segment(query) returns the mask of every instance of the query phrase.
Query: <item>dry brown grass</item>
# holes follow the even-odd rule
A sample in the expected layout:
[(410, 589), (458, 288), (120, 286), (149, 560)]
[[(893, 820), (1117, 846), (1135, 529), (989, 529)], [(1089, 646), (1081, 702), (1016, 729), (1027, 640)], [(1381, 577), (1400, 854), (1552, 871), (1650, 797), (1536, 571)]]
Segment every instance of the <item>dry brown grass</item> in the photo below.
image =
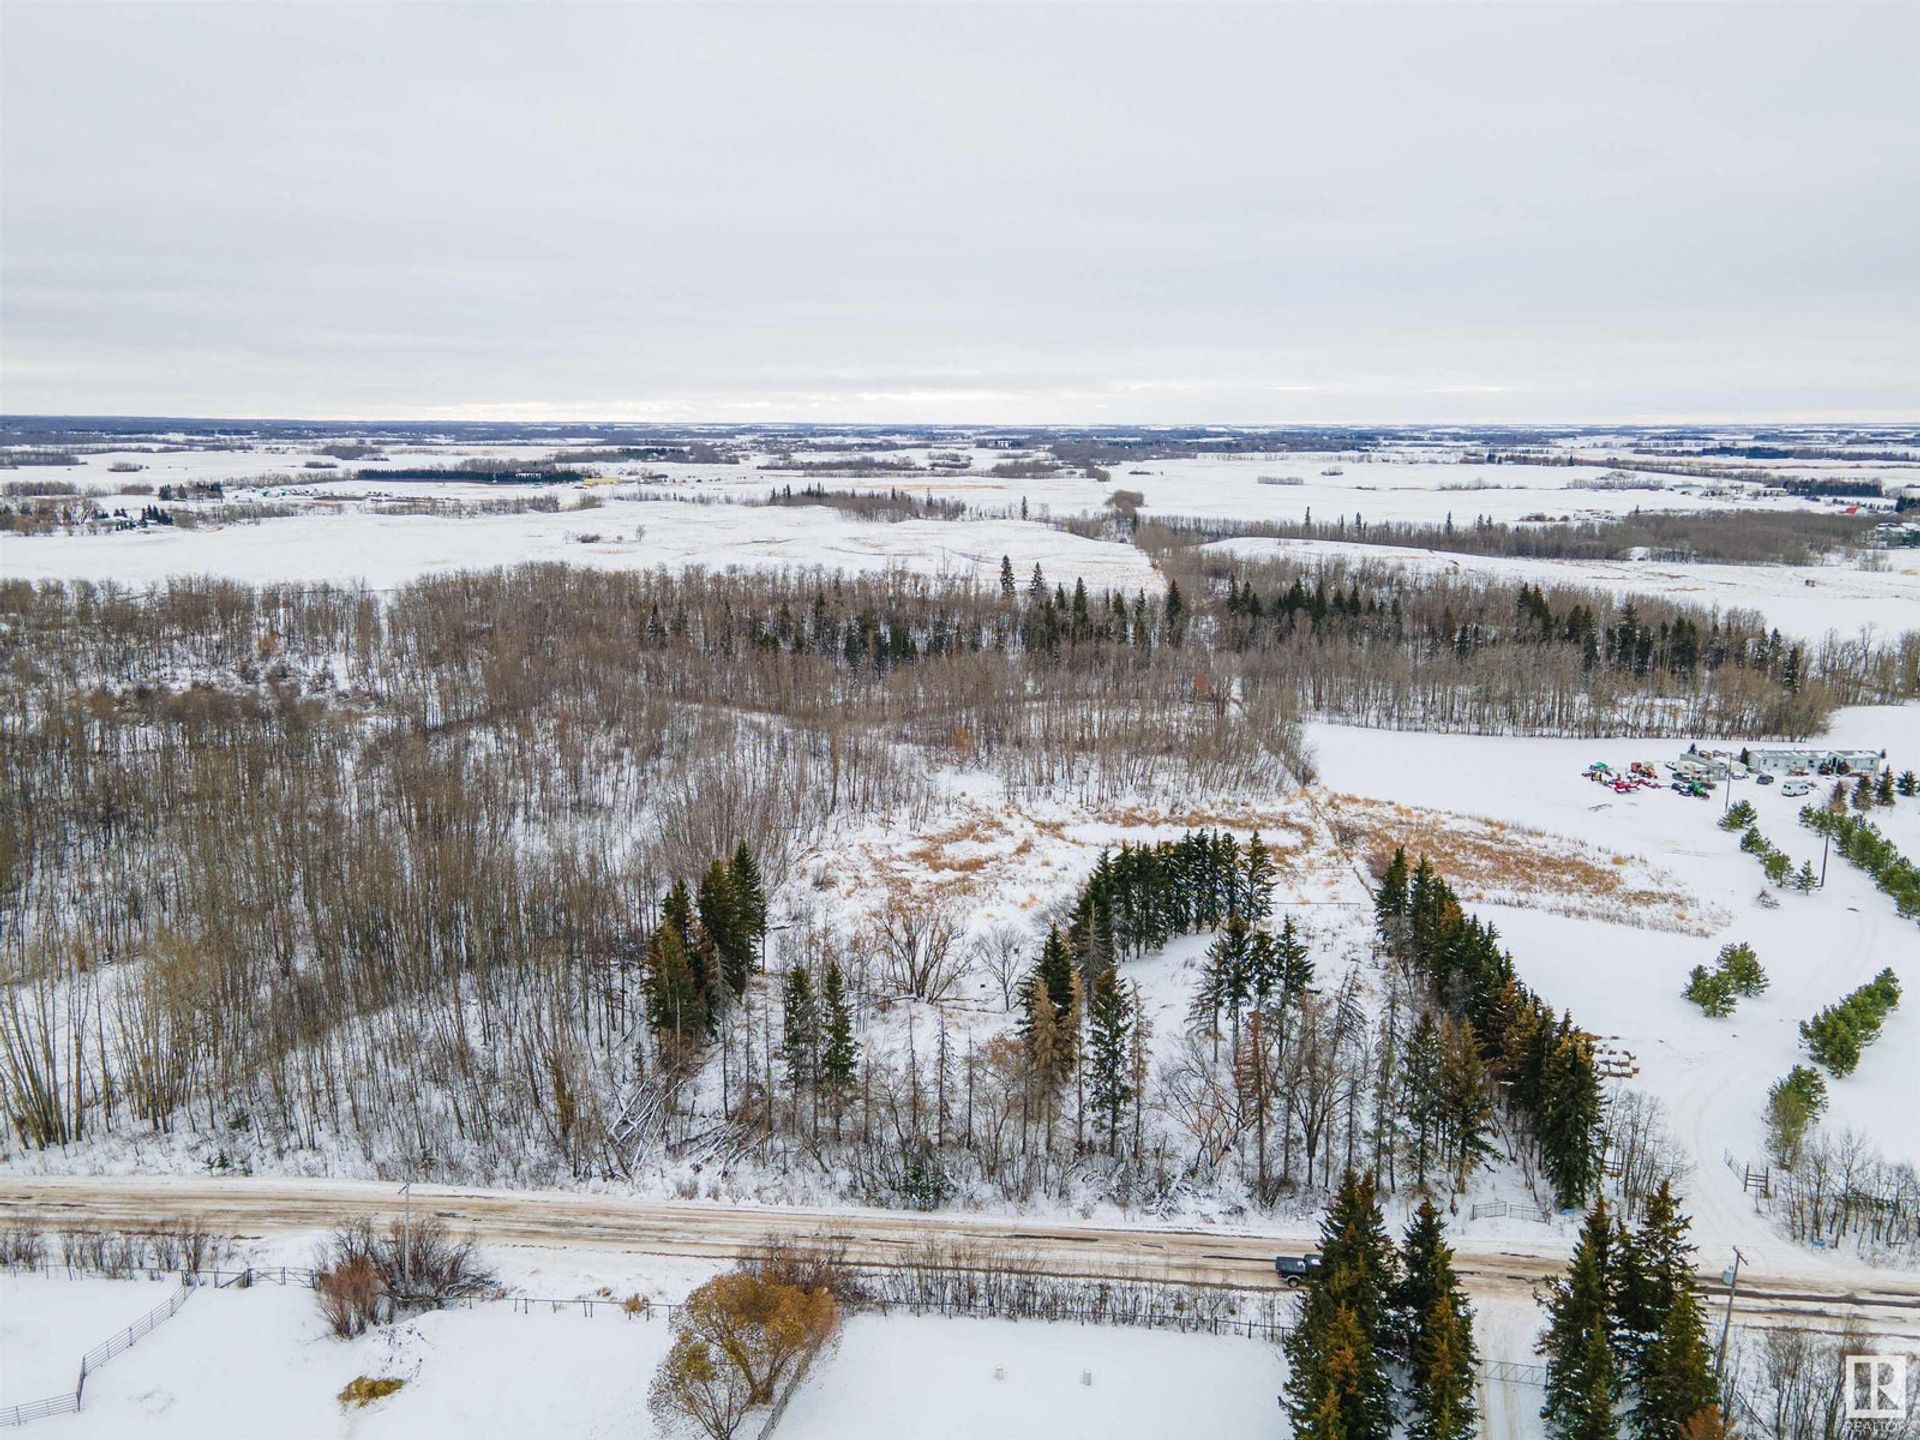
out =
[[(1294, 812), (1250, 807), (1196, 805), (1176, 810), (1140, 806), (1116, 807), (1096, 812), (1090, 817), (1099, 822), (1127, 828), (1227, 829), (1237, 832), (1259, 831), (1270, 848), (1302, 848), (1315, 838), (1315, 830), (1309, 821)], [(1289, 846), (1281, 837), (1291, 834), (1301, 842), (1301, 846)]]
[(1573, 838), (1508, 823), (1342, 794), (1330, 794), (1324, 799), (1331, 819), (1366, 866), (1379, 875), (1395, 847), (1404, 847), (1410, 857), (1423, 855), (1466, 901), (1502, 901), (1647, 928), (1705, 933), (1700, 901), (1652, 866), (1635, 867), (1630, 856), (1598, 851)]
[(991, 861), (991, 855), (956, 856), (950, 853), (953, 847), (963, 845), (993, 847), (1000, 845), (1011, 832), (1004, 822), (983, 812), (975, 812), (947, 827), (924, 835), (906, 857), (908, 862), (925, 871), (970, 874), (978, 871)]
[(376, 1378), (361, 1376), (350, 1382), (337, 1396), (340, 1403), (363, 1407), (396, 1392), (407, 1383), (404, 1379), (393, 1377)]

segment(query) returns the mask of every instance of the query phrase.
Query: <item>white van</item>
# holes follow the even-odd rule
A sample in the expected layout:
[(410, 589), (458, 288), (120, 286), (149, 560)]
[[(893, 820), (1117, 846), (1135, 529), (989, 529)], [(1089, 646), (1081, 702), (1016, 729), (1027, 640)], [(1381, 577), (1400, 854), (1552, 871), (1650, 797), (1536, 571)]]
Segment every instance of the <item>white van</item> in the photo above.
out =
[(1798, 797), (1810, 794), (1812, 787), (1809, 781), (1802, 779), (1790, 779), (1782, 784), (1780, 793), (1786, 797)]

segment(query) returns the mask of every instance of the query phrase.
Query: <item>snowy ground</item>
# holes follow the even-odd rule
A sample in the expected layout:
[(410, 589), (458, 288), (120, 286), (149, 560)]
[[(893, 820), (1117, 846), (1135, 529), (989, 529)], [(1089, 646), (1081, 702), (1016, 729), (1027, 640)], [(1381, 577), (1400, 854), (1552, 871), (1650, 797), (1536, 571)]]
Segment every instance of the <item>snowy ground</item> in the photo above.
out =
[[(585, 465), (611, 483), (542, 486), (381, 480), (381, 472), (404, 466), (456, 466), (468, 459), (528, 462), (570, 445), (390, 445), (381, 460), (306, 471), (317, 452), (287, 442), (248, 451), (99, 452), (46, 478), (101, 487), (220, 480), (231, 498), (297, 506), (297, 517), (205, 528), (0, 539), (0, 577), (145, 582), (190, 572), (248, 581), (362, 580), (383, 589), (423, 574), (540, 560), (613, 568), (677, 566), (890, 570), (994, 580), (1004, 554), (1023, 578), (1037, 562), (1051, 577), (1131, 590), (1157, 584), (1151, 564), (1131, 546), (1091, 541), (1050, 529), (1043, 517), (1100, 512), (1116, 489), (1140, 492), (1145, 514), (1239, 520), (1364, 519), (1423, 522), (1605, 517), (1633, 510), (1830, 509), (1841, 503), (1765, 495), (1754, 485), (1703, 484), (1675, 476), (1642, 475), (1646, 489), (1591, 489), (1608, 472), (1590, 467), (1469, 463), (1462, 450), (1422, 444), (1373, 451), (1191, 458), (1112, 466), (1104, 483), (1075, 472), (1036, 477), (992, 476), (991, 467), (1021, 454), (970, 448), (965, 471), (932, 471), (926, 446), (886, 454), (921, 467), (913, 475), (809, 475), (774, 469), (771, 455), (751, 452), (739, 464), (627, 463)], [(1507, 579), (1590, 584), (1620, 594), (1645, 593), (1722, 608), (1758, 609), (1784, 632), (1807, 639), (1920, 629), (1920, 565), (1909, 552), (1888, 552), (1885, 569), (1533, 561), (1323, 542), (1250, 540), (1222, 542), (1237, 554), (1356, 555), (1422, 569), (1449, 569)], [(754, 503), (773, 489), (817, 482), (834, 489), (892, 489), (962, 500), (990, 519), (872, 522), (818, 507), (768, 508)], [(1920, 465), (1827, 461), (1753, 464), (1744, 468), (1823, 478), (1873, 479), (1892, 487), (1920, 481)], [(562, 512), (466, 517), (377, 513), (394, 500), (468, 505), (554, 499)], [(1624, 449), (1610, 440), (1567, 440), (1561, 447), (1600, 456)], [(168, 502), (213, 517), (221, 502)], [(112, 463), (143, 465), (137, 474), (113, 474)], [(603, 502), (595, 509), (571, 509), (582, 497)], [(101, 501), (138, 508), (143, 498)]]
[[(1920, 1134), (1907, 1118), (1920, 1085), (1920, 932), (1843, 859), (1831, 863), (1825, 890), (1762, 910), (1760, 864), (1714, 823), (1721, 807), (1658, 791), (1617, 796), (1579, 778), (1588, 761), (1673, 758), (1685, 741), (1617, 743), (1379, 732), (1313, 725), (1324, 793), (1538, 829), (1541, 849), (1594, 851), (1686, 903), (1686, 925), (1659, 925), (1669, 914), (1571, 914), (1563, 896), (1474, 902), (1498, 926), (1529, 984), (1630, 1055), (1694, 1162), (1685, 1197), (1708, 1265), (1737, 1243), (1763, 1273), (1865, 1273), (1861, 1260), (1797, 1249), (1754, 1210), (1721, 1156), (1759, 1161), (1765, 1088), (1799, 1059), (1796, 1022), (1891, 965), (1911, 995), (1851, 1077), (1830, 1083), (1830, 1127), (1861, 1129), (1892, 1159), (1920, 1163)], [(644, 490), (740, 499), (804, 478), (745, 467), (635, 467), (589, 511), (469, 518), (376, 515), (363, 499), (380, 481), (303, 485), (312, 515), (216, 528), (0, 541), (0, 577), (148, 581), (186, 571), (249, 580), (363, 580), (384, 589), (424, 573), (539, 560), (602, 566), (812, 566), (995, 578), (1001, 556), (1100, 588), (1157, 584), (1140, 551), (1009, 518), (868, 522), (830, 511), (635, 499), (637, 469), (667, 474)], [(493, 1308), (430, 1316), (379, 1339), (344, 1345), (323, 1336), (306, 1292), (269, 1287), (204, 1295), (90, 1383), (84, 1415), (40, 1423), (49, 1436), (321, 1434), (651, 1434), (644, 1389), (665, 1342), (663, 1323)], [(796, 1440), (950, 1434), (1157, 1436), (1195, 1432), (1193, 1394), (1206, 1395), (1205, 1434), (1272, 1434), (1282, 1363), (1245, 1340), (934, 1319), (854, 1320), (839, 1356), (813, 1378), (780, 1433)], [(1100, 812), (1020, 801), (971, 780), (926, 829), (870, 828), (834, 836), (795, 891), (848, 918), (863, 880), (892, 866), (947, 884), (975, 923), (1038, 924), (1049, 903), (1070, 894), (1101, 846), (1215, 823), (1303, 849), (1284, 869), (1276, 897), (1339, 955), (1364, 946), (1363, 892), (1304, 802), (1273, 794), (1194, 812), (1119, 803)], [(1392, 463), (1323, 454), (1114, 467), (1106, 485), (1076, 475), (1023, 481), (981, 474), (999, 455), (977, 450), (971, 475), (824, 479), (830, 488), (912, 488), (1011, 511), (1093, 512), (1116, 487), (1145, 493), (1147, 514), (1405, 520), (1799, 505), (1795, 500), (1702, 496), (1671, 481), (1656, 490), (1570, 490), (1600, 472), (1559, 467), (1477, 467), (1430, 455)], [(1885, 569), (1523, 562), (1294, 541), (1232, 541), (1241, 551), (1343, 553), (1757, 610), (1794, 637), (1920, 629), (1920, 568), (1896, 552)], [(0, 1280), (0, 1403), (51, 1394), (69, 1383), (80, 1353), (166, 1297), (153, 1284)], [(678, 1294), (698, 1276), (605, 1274), (605, 1258), (529, 1251), (506, 1262), (509, 1282), (531, 1294)], [(1773, 986), (1727, 1020), (1707, 1020), (1679, 996), (1686, 972), (1735, 938), (1757, 947)], [(106, 454), (51, 477), (104, 484), (299, 473), (306, 454), (139, 455), (144, 473), (109, 477)], [(1143, 987), (1161, 1051), (1178, 1038), (1204, 936), (1124, 967)], [(1889, 751), (1896, 767), (1920, 766), (1920, 707), (1841, 711), (1831, 739)], [(1780, 788), (1743, 785), (1767, 836), (1799, 861), (1819, 854)], [(1488, 1397), (1488, 1436), (1538, 1435), (1538, 1392), (1511, 1387)], [(1567, 1242), (1567, 1226), (1463, 1216), (1462, 1242)], [(364, 1412), (344, 1413), (333, 1397), (355, 1374), (411, 1376), (407, 1389)], [(1527, 1359), (1533, 1313), (1522, 1306), (1481, 1334), (1488, 1357)], [(966, 982), (966, 1032), (990, 1035), (1009, 1021), (984, 976)], [(391, 492), (473, 502), (541, 494), (541, 488), (395, 485)], [(1920, 856), (1920, 802), (1873, 814), (1909, 856)], [(931, 1025), (931, 1009), (899, 1005), (892, 1025)], [(1483, 1190), (1525, 1200), (1512, 1177), (1485, 1177)], [(460, 458), (392, 451), (394, 465)], [(1920, 480), (1920, 467), (1879, 467), (1886, 477)], [(199, 1163), (162, 1153), (133, 1166)], [(1260, 476), (1295, 476), (1301, 486), (1260, 486)]]
[(1287, 1370), (1275, 1347), (1247, 1339), (1070, 1324), (895, 1316), (855, 1316), (847, 1322), (838, 1353), (819, 1367), (793, 1401), (778, 1432), (782, 1440), (966, 1440), (986, 1435), (1008, 1440), (1161, 1440), (1170, 1436), (1251, 1437), (1275, 1434), (1277, 1401)]
[(385, 589), (425, 574), (543, 561), (621, 569), (694, 566), (915, 572), (997, 583), (1001, 558), (1007, 555), (1023, 580), (1037, 563), (1052, 577), (1130, 591), (1159, 584), (1146, 557), (1133, 546), (1085, 539), (1039, 523), (1010, 520), (868, 522), (830, 509), (615, 500), (593, 510), (463, 518), (373, 515), (352, 510), (195, 530), (161, 527), (96, 535), (62, 535), (0, 541), (0, 574), (11, 578), (116, 580), (133, 585), (178, 574), (210, 574), (245, 582), (364, 582)]
[(168, 1299), (177, 1285), (172, 1279), (159, 1283), (92, 1278), (72, 1279), (0, 1272), (0, 1408), (73, 1390), (82, 1354)]
[[(1541, 513), (1568, 516), (1695, 508), (1808, 508), (1821, 503), (1759, 494), (1758, 486), (1635, 471), (1636, 488), (1621, 489), (1604, 465), (1482, 464), (1467, 457), (1480, 442), (1384, 446), (1367, 451), (1296, 451), (1266, 455), (1205, 456), (1112, 463), (1104, 483), (1073, 469), (1048, 477), (993, 475), (995, 464), (1027, 460), (1037, 452), (916, 443), (877, 455), (854, 448), (805, 452), (796, 458), (813, 465), (846, 462), (846, 474), (815, 476), (774, 468), (774, 458), (749, 437), (740, 464), (700, 465), (671, 461), (592, 463), (575, 466), (606, 477), (716, 495), (763, 495), (771, 485), (801, 485), (814, 478), (834, 489), (904, 489), (964, 499), (980, 508), (1017, 507), (1022, 499), (1064, 515), (1099, 508), (1112, 488), (1139, 491), (1149, 512), (1240, 518), (1299, 519), (1308, 508), (1323, 520), (1359, 512), (1368, 520), (1463, 521), (1477, 514), (1508, 523)], [(104, 451), (87, 454), (80, 465), (45, 471), (49, 477), (99, 485), (215, 480), (231, 485), (266, 476), (329, 489), (359, 471), (374, 477), (399, 467), (456, 466), (469, 459), (532, 461), (606, 442), (556, 440), (550, 444), (405, 443), (380, 446), (381, 459), (330, 462), (332, 469), (308, 470), (309, 462), (328, 460), (314, 448), (278, 441), (251, 450), (157, 453)], [(1730, 471), (1819, 479), (1868, 480), (1890, 488), (1920, 484), (1920, 462), (1838, 460), (1760, 461), (1715, 457), (1690, 462)], [(1631, 466), (1631, 437), (1569, 439), (1554, 448), (1590, 459), (1614, 457)], [(911, 463), (912, 472), (858, 475), (852, 467), (874, 460)], [(933, 453), (966, 455), (966, 467), (946, 470), (932, 464)], [(113, 463), (141, 465), (138, 473), (113, 473)], [(394, 482), (394, 488), (416, 491), (415, 482)]]
[[(423, 1316), (347, 1342), (327, 1334), (306, 1289), (263, 1282), (249, 1289), (200, 1290), (175, 1316), (90, 1378), (82, 1412), (38, 1422), (36, 1432), (61, 1439), (223, 1440), (267, 1433), (319, 1437), (574, 1435), (643, 1440), (658, 1433), (646, 1407), (647, 1386), (671, 1338), (662, 1308), (632, 1320), (604, 1306), (595, 1313), (495, 1303)], [(1272, 1434), (1287, 1367), (1277, 1346), (1245, 1338), (1045, 1322), (854, 1314), (794, 1399), (778, 1432), (787, 1440), (1000, 1436), (1008, 1440), (1148, 1440), (1179, 1434), (1253, 1438)], [(6, 1402), (65, 1389), (85, 1345), (143, 1311), (169, 1287), (141, 1281), (73, 1280), (57, 1275), (0, 1278), (7, 1372)], [(540, 1275), (553, 1263), (622, 1271), (617, 1288), (678, 1297), (698, 1277), (681, 1261), (646, 1277), (628, 1273), (634, 1258), (559, 1251), (543, 1262), (518, 1247), (506, 1253), (508, 1273)], [(1484, 1359), (1529, 1361), (1540, 1312), (1524, 1298), (1498, 1298), (1479, 1305), (1476, 1329)], [(1537, 1436), (1538, 1389), (1498, 1384), (1482, 1389), (1490, 1436)], [(339, 1391), (358, 1376), (404, 1378), (402, 1390), (363, 1409), (340, 1404)], [(43, 1354), (55, 1373), (45, 1385), (34, 1371)]]
[[(331, 1337), (320, 1322), (310, 1290), (268, 1283), (246, 1289), (200, 1290), (177, 1314), (89, 1379), (81, 1413), (36, 1422), (35, 1434), (54, 1439), (133, 1436), (201, 1440), (262, 1436), (517, 1436), (560, 1433), (591, 1437), (648, 1437), (654, 1433), (645, 1408), (646, 1386), (670, 1339), (663, 1313), (632, 1320), (605, 1306), (594, 1315), (535, 1307), (529, 1314), (500, 1303), (430, 1314), (344, 1342)], [(79, 1282), (35, 1276), (38, 1298), (14, 1292), (29, 1322), (63, 1307), (62, 1289), (80, 1283), (120, 1286), (122, 1305), (137, 1312), (158, 1287), (132, 1282)], [(336, 1397), (344, 1386), (360, 1376), (405, 1378), (404, 1389), (363, 1409), (342, 1405)]]
[[(175, 1316), (90, 1378), (82, 1412), (39, 1422), (37, 1432), (61, 1440), (97, 1437), (210, 1440), (260, 1435), (482, 1437), (560, 1434), (644, 1439), (657, 1433), (646, 1407), (647, 1387), (671, 1337), (663, 1309), (634, 1319), (602, 1306), (596, 1313), (495, 1303), (425, 1315), (346, 1342), (326, 1333), (307, 1289), (264, 1282), (244, 1290), (202, 1288)], [(820, 1362), (788, 1412), (780, 1434), (798, 1440), (999, 1435), (1011, 1440), (1151, 1440), (1188, 1430), (1202, 1413), (1209, 1436), (1267, 1435), (1286, 1370), (1275, 1348), (1246, 1339), (1037, 1322), (853, 1316), (837, 1352)], [(8, 1402), (70, 1387), (81, 1350), (148, 1308), (165, 1287), (137, 1281), (69, 1280), (58, 1274), (4, 1280)], [(403, 1389), (363, 1409), (339, 1403), (338, 1392), (358, 1376), (403, 1378)]]

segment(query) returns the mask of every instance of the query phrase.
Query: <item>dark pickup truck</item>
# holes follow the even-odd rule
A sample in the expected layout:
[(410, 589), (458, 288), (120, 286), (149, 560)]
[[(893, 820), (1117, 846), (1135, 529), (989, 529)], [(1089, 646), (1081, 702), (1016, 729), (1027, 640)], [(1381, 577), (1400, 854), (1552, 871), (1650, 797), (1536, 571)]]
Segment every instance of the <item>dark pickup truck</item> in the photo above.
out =
[(1276, 1257), (1274, 1264), (1277, 1275), (1291, 1288), (1297, 1288), (1303, 1279), (1309, 1279), (1318, 1275), (1323, 1265), (1322, 1257), (1316, 1252), (1303, 1255), (1283, 1255)]

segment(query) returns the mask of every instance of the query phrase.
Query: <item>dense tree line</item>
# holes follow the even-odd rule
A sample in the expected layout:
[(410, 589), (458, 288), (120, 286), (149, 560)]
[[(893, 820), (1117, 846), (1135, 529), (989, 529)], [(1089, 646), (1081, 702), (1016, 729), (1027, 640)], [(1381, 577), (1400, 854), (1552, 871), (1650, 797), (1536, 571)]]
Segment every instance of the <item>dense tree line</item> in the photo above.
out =
[[(1842, 856), (1873, 877), (1877, 886), (1892, 898), (1902, 916), (1920, 917), (1920, 868), (1907, 858), (1865, 817), (1849, 815), (1833, 804), (1823, 807), (1805, 806), (1799, 816), (1801, 824), (1829, 837)], [(1890, 778), (1890, 770), (1882, 778)]]
[(1885, 968), (1874, 978), (1801, 1023), (1799, 1034), (1815, 1062), (1837, 1078), (1849, 1075), (1857, 1068), (1862, 1050), (1877, 1040), (1886, 1015), (1898, 1006), (1901, 992), (1898, 979), (1892, 968)]
[(1785, 639), (1753, 611), (1708, 611), (1644, 596), (1622, 599), (1572, 586), (1511, 585), (1466, 574), (1420, 574), (1388, 560), (1244, 561), (1207, 549), (1170, 547), (1147, 526), (1139, 537), (1191, 598), (1202, 595), (1220, 611), (1219, 643), (1235, 650), (1285, 654), (1305, 678), (1304, 709), (1393, 728), (1585, 734), (1584, 721), (1602, 710), (1631, 733), (1735, 733), (1748, 722), (1768, 733), (1814, 734), (1832, 704), (1895, 703), (1920, 694), (1920, 630), (1884, 642), (1832, 634), (1812, 645)]
[(1423, 857), (1409, 873), (1404, 851), (1396, 851), (1376, 891), (1376, 919), (1383, 946), (1422, 975), (1436, 1004), (1471, 1027), (1491, 1080), (1502, 1088), (1508, 1108), (1534, 1147), (1558, 1205), (1573, 1206), (1587, 1198), (1599, 1179), (1603, 1102), (1592, 1038), (1521, 983), (1493, 928), (1465, 914), (1452, 890)]
[(1197, 538), (1273, 538), (1399, 547), (1463, 554), (1563, 561), (1628, 559), (1641, 552), (1661, 561), (1814, 565), (1826, 555), (1867, 546), (1879, 514), (1845, 515), (1822, 511), (1746, 511), (1722, 509), (1688, 512), (1636, 510), (1610, 519), (1554, 520), (1544, 517), (1511, 525), (1477, 514), (1459, 524), (1368, 519), (1361, 513), (1319, 519), (1277, 520), (1160, 519), (1171, 530)]

